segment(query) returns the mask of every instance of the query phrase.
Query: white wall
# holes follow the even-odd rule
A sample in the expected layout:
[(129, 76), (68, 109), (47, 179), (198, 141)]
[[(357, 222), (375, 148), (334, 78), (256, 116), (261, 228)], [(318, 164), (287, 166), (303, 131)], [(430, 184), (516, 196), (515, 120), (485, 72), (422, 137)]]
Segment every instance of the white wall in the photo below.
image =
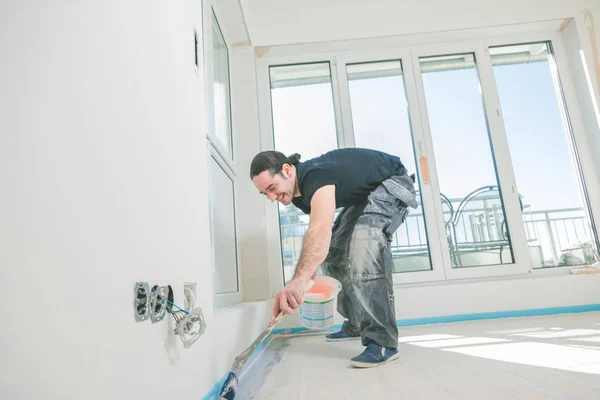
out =
[[(212, 274), (210, 260), (203, 71), (196, 72), (193, 65), (193, 27), (201, 31), (200, 1), (103, 1), (53, 2), (16, 0), (0, 4), (0, 47), (2, 56), (0, 82), (0, 265), (3, 305), (0, 309), (0, 399), (124, 399), (201, 398), (228, 369), (234, 357), (263, 329), (265, 304), (250, 304), (243, 308), (243, 320), (236, 308), (213, 315)], [(183, 281), (195, 281), (198, 285), (198, 305), (203, 308), (209, 326), (206, 334), (188, 350), (170, 333), (168, 323), (134, 322), (132, 288), (137, 280), (173, 285), (177, 301), (182, 302)]]

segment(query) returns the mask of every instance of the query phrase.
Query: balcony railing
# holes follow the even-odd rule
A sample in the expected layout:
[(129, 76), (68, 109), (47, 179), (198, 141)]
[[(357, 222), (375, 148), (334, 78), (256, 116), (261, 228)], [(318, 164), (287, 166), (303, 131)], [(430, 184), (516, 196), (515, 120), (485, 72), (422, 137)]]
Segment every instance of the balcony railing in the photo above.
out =
[[(499, 194), (494, 187), (484, 187), (463, 198), (448, 198), (442, 195), (442, 201), (446, 233), (452, 260), (455, 267), (463, 266), (461, 261), (466, 254), (473, 260), (477, 260), (477, 256), (496, 257), (499, 264), (511, 262), (510, 239)], [(573, 208), (533, 210), (531, 205), (520, 203), (533, 266), (537, 268), (568, 265), (581, 265), (595, 262), (596, 253), (584, 208)], [(412, 210), (404, 223), (394, 235), (391, 246), (392, 254), (398, 266), (412, 258), (429, 258), (429, 252), (422, 208)], [(300, 255), (302, 240), (308, 226), (309, 217), (293, 207), (289, 207), (280, 212), (281, 231), (284, 266), (295, 266)]]

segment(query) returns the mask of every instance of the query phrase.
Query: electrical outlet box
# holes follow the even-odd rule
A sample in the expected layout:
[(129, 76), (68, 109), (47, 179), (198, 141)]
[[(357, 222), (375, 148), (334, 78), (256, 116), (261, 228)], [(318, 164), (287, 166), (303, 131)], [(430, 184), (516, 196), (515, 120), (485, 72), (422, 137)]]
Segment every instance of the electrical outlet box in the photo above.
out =
[(150, 318), (153, 323), (159, 322), (163, 319), (166, 314), (168, 297), (169, 293), (169, 286), (160, 286), (156, 285), (152, 287), (150, 299)]
[(134, 289), (134, 313), (136, 321), (143, 321), (147, 320), (150, 316), (150, 291), (149, 286), (147, 282), (136, 282)]

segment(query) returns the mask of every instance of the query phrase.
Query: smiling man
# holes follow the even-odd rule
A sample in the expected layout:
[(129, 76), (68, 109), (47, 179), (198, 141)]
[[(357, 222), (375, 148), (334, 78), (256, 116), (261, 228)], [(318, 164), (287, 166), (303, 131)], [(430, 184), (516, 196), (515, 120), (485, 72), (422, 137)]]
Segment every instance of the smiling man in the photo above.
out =
[[(392, 236), (408, 215), (408, 207), (417, 207), (413, 176), (409, 177), (406, 169), (398, 157), (374, 150), (354, 148), (348, 148), (331, 151), (302, 163), (299, 154), (288, 156), (276, 151), (264, 151), (255, 156), (251, 164), (250, 175), (255, 187), (272, 202), (277, 201), (285, 205), (292, 203), (311, 218), (303, 241), (301, 255), (293, 278), (276, 296), (272, 319), (280, 312), (291, 313), (302, 303), (307, 283), (321, 266), (323, 273), (342, 282), (342, 290), (338, 296), (338, 312), (346, 319), (340, 332), (327, 335), (328, 342), (361, 338), (365, 351), (351, 360), (351, 364), (358, 367), (377, 366), (397, 358), (398, 335), (395, 312), (393, 282), (393, 263), (390, 249)], [(334, 222), (335, 210), (340, 207), (344, 208)]]

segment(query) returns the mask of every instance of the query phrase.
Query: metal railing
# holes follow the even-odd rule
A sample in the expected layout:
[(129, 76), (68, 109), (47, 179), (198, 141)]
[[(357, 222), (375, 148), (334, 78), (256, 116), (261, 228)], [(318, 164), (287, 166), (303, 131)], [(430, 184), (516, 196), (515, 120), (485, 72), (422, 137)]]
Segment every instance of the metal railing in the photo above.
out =
[[(447, 237), (453, 261), (460, 267), (460, 255), (466, 253), (489, 252), (494, 251), (498, 253), (502, 264), (502, 252), (510, 248), (509, 235), (500, 198), (497, 193), (489, 194), (484, 193), (474, 198), (443, 198), (442, 204)], [(591, 234), (584, 208), (572, 208), (537, 210), (532, 210), (531, 205), (521, 205), (528, 245), (539, 253), (539, 260), (533, 263), (535, 267), (557, 266), (565, 263), (565, 254), (578, 253), (570, 258), (570, 263), (580, 260), (579, 264), (586, 262), (593, 256), (594, 247), (591, 240)], [(391, 250), (394, 258), (428, 256), (429, 251), (423, 213), (421, 207), (411, 211), (404, 223), (393, 236)], [(281, 235), (284, 265), (296, 265), (300, 255), (302, 239), (308, 227), (308, 217), (292, 206), (280, 211)]]

